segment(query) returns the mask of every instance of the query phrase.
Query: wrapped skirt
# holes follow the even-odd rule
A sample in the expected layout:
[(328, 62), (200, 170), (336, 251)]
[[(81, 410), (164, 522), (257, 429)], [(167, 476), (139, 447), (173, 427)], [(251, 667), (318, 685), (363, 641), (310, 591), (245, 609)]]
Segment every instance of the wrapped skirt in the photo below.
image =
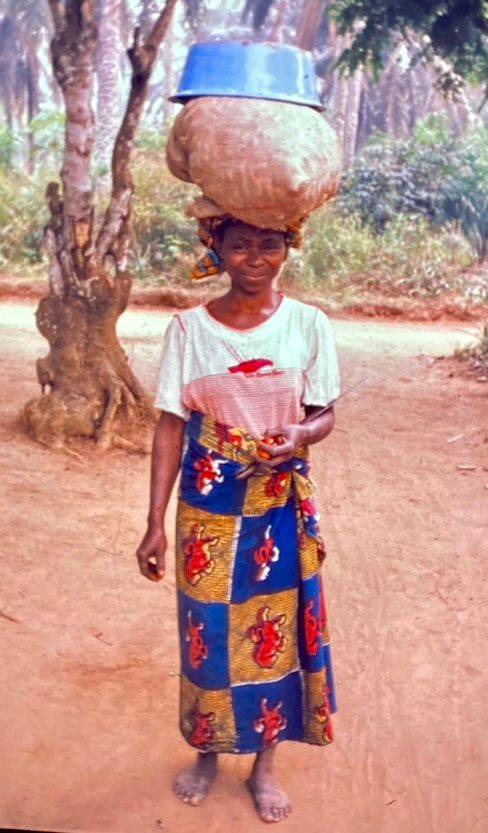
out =
[(199, 751), (256, 753), (286, 739), (327, 746), (333, 739), (331, 717), (336, 705), (325, 600), (320, 569), (325, 554), (312, 497), (313, 486), (309, 476), (308, 450), (300, 449), (292, 460), (273, 469), (255, 463), (256, 440), (241, 429), (224, 425), (194, 411), (186, 425), (177, 515), (176, 556), (179, 631), (181, 659), (180, 726), (184, 738)]

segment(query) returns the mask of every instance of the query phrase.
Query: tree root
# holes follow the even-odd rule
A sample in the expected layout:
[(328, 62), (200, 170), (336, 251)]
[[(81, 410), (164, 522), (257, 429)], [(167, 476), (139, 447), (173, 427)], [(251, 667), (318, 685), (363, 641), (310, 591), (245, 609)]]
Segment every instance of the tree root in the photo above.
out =
[[(66, 441), (70, 438), (87, 438), (95, 440), (97, 450), (103, 452), (113, 448), (119, 448), (129, 452), (146, 455), (150, 450), (150, 441), (141, 435), (141, 424), (150, 425), (155, 422), (156, 412), (145, 393), (142, 402), (136, 398), (123, 380), (110, 368), (104, 367), (104, 373), (99, 373), (94, 377), (73, 381), (68, 389), (51, 388), (50, 392), (26, 403), (21, 415), (27, 431), (34, 439), (49, 448), (64, 451), (70, 456), (83, 460), (82, 455), (67, 446)], [(134, 440), (130, 435), (137, 425), (137, 436)]]

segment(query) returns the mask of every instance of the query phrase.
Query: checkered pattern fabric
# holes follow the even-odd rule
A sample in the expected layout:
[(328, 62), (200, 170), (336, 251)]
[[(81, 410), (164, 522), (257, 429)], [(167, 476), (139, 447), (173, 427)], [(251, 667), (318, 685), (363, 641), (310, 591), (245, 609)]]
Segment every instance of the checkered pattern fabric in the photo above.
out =
[(336, 708), (325, 603), (320, 570), (322, 542), (319, 536), (305, 449), (290, 461), (273, 470), (252, 466), (257, 442), (249, 435), (193, 411), (186, 428), (177, 519), (176, 551), (181, 669), (181, 730), (188, 743), (203, 751), (255, 753), (285, 739), (324, 745), (333, 741), (331, 715)]

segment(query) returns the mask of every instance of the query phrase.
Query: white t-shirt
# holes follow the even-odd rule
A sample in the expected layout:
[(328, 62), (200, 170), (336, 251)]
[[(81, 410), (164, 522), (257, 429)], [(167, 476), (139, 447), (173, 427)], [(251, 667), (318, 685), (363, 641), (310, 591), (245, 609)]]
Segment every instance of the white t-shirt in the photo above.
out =
[(330, 324), (326, 315), (315, 307), (284, 296), (277, 310), (262, 324), (246, 330), (235, 329), (217, 321), (203, 305), (174, 315), (165, 334), (155, 403), (156, 407), (175, 414), (187, 420), (192, 410), (200, 411), (226, 424), (244, 429), (259, 437), (266, 429), (301, 421), (304, 405), (326, 406), (339, 395), (340, 381), (336, 352)]

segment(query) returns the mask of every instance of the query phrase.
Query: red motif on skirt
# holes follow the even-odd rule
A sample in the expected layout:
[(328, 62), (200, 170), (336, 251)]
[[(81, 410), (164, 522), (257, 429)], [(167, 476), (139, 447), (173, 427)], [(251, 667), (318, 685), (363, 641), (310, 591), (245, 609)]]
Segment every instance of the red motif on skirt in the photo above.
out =
[(305, 612), (305, 633), (307, 653), (312, 656), (316, 656), (318, 654), (319, 646), (318, 635), (319, 637), (319, 622), (313, 611), (314, 605), (314, 601), (313, 599), (308, 602)]
[(284, 494), (288, 476), (286, 472), (273, 472), (265, 484), (264, 491), (266, 496), (270, 498), (277, 498)]
[(328, 742), (333, 742), (333, 726), (330, 717), (329, 694), (329, 687), (325, 684), (323, 693), (324, 699), (323, 704), (316, 709), (317, 720), (323, 725), (323, 739)]
[(259, 666), (263, 668), (272, 668), (277, 660), (278, 654), (285, 651), (286, 639), (281, 628), (287, 620), (285, 614), (279, 614), (272, 618), (269, 618), (270, 608), (264, 605), (257, 613), (256, 620), (256, 624), (250, 627), (248, 631), (248, 635), (255, 645), (253, 653), (254, 659)]
[(204, 627), (203, 623), (200, 623), (193, 625), (190, 611), (188, 611), (188, 625), (186, 633), (186, 640), (189, 644), (189, 664), (195, 671), (201, 667), (203, 660), (208, 659), (208, 649), (201, 634)]
[(215, 483), (222, 483), (224, 479), (220, 469), (221, 465), (227, 462), (226, 460), (216, 459), (212, 458), (209, 453), (206, 457), (200, 458), (194, 463), (194, 467), (197, 472), (197, 481), (196, 486), (200, 494), (207, 495), (211, 492)]
[(266, 528), (264, 537), (265, 541), (264, 545), (258, 548), (254, 554), (254, 559), (259, 568), (256, 577), (258, 581), (264, 581), (269, 575), (271, 568), (271, 563), (278, 561), (280, 552), (274, 540), (271, 536), (271, 527), (270, 525)]
[(205, 751), (214, 741), (215, 733), (213, 726), (216, 717), (214, 712), (210, 712), (204, 713), (200, 712), (198, 702), (196, 702), (190, 714), (190, 718), (192, 722), (192, 731), (189, 737), (190, 744)]
[(254, 721), (253, 725), (256, 732), (263, 734), (263, 745), (268, 747), (276, 743), (280, 732), (287, 727), (287, 719), (282, 716), (280, 712), (282, 705), (281, 701), (273, 708), (267, 708), (268, 701), (266, 697), (261, 700), (261, 716)]
[(203, 536), (204, 526), (201, 524), (195, 524), (192, 528), (191, 535), (183, 543), (183, 553), (185, 557), (185, 575), (188, 582), (194, 586), (198, 583), (203, 576), (211, 573), (215, 565), (215, 563), (211, 556), (210, 550), (219, 542), (219, 537)]

